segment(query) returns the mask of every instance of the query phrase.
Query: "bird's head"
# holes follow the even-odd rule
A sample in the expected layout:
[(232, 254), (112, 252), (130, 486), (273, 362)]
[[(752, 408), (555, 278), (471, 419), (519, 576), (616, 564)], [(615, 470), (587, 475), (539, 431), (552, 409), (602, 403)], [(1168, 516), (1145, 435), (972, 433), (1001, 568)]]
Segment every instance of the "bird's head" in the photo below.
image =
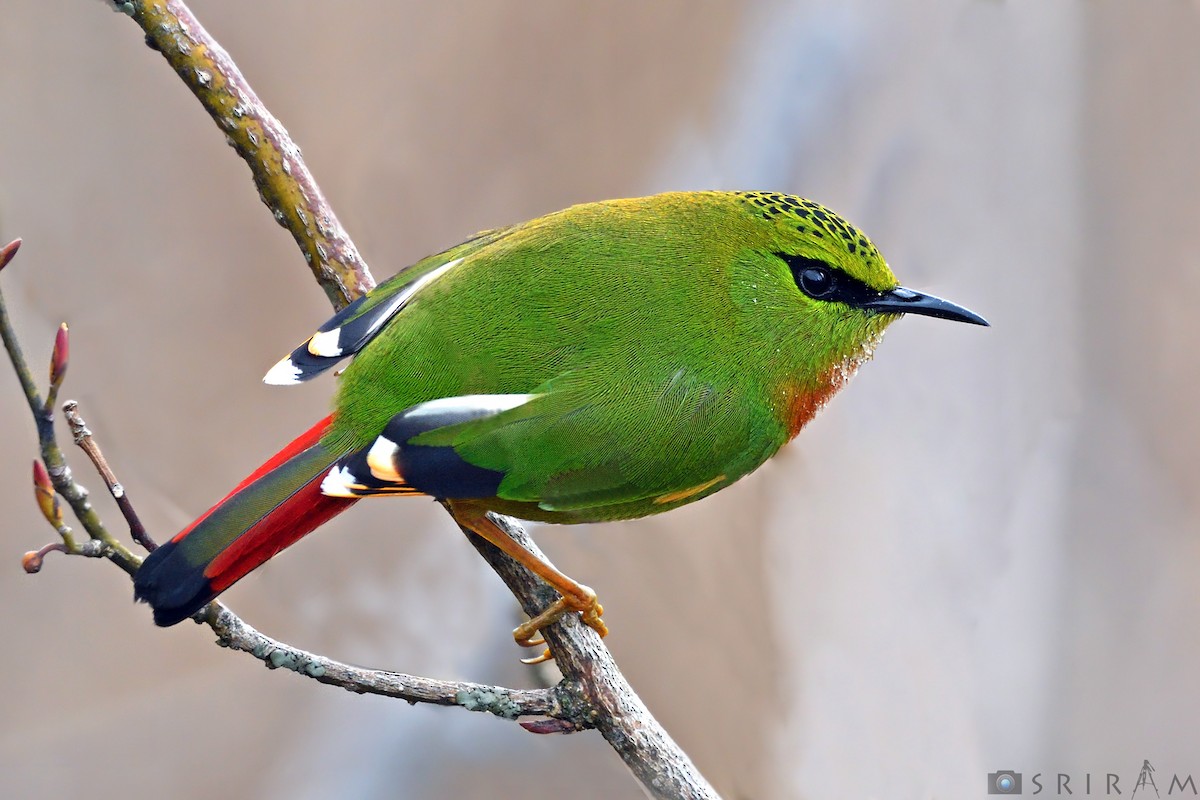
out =
[(809, 369), (822, 373), (836, 369), (847, 376), (871, 351), (885, 328), (903, 314), (914, 314), (986, 326), (984, 318), (947, 300), (902, 287), (867, 235), (837, 214), (812, 201), (775, 193), (753, 192), (739, 195), (766, 234), (761, 243), (768, 267), (778, 279), (772, 282), (779, 290), (771, 304), (784, 311), (790, 323), (783, 334), (801, 343)]
[(806, 304), (818, 314), (824, 306), (838, 314), (854, 309), (869, 317), (883, 317), (884, 326), (902, 314), (915, 314), (987, 326), (986, 320), (961, 306), (933, 296), (902, 287), (872, 242), (861, 231), (834, 212), (815, 202), (798, 197), (753, 191), (742, 195), (764, 220), (774, 224), (778, 250), (775, 254), (787, 264), (799, 292), (807, 299)]

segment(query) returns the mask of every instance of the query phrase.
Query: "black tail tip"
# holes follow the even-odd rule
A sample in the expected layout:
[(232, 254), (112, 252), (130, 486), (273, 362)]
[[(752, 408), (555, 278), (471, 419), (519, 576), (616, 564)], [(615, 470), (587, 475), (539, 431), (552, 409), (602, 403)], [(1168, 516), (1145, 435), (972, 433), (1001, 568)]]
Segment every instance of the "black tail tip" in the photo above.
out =
[(168, 542), (148, 555), (134, 577), (134, 601), (148, 603), (152, 608), (155, 625), (166, 627), (171, 626), (191, 617), (216, 596), (208, 579), (203, 576), (203, 565), (193, 565), (178, 551), (174, 542)]

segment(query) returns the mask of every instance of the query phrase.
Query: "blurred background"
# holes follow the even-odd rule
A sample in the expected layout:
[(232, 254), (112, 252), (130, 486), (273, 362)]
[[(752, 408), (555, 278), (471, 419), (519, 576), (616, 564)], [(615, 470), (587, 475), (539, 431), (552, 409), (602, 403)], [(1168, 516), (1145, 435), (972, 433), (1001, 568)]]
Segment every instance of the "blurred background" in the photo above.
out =
[[(817, 2), (342, 2), (195, 0), (193, 7), (293, 136), (378, 279), (476, 232), (588, 200), (673, 189), (762, 188), (808, 195), (844, 213), (872, 235), (904, 283), (960, 302), (992, 319), (988, 331), (915, 317), (895, 324), (872, 362), (781, 456), (727, 492), (660, 518), (607, 526), (536, 528), (536, 538), (563, 570), (599, 589), (613, 633), (607, 642), (647, 704), (726, 798), (985, 798), (988, 772), (1012, 769), (1056, 792), (1060, 773), (1099, 796), (1110, 772), (1128, 797), (1144, 759), (1155, 766), (1158, 790), (1199, 771), (1200, 429), (1197, 424), (1200, 173), (1200, 5), (1182, 0)], [(59, 321), (73, 328), (68, 385), (151, 531), (165, 539), (326, 410), (331, 381), (284, 390), (259, 383), (265, 370), (327, 317), (330, 307), (218, 130), (129, 20), (90, 0), (10, 4), (0, 31), (0, 238), (25, 237), (19, 259), (3, 273), (5, 295), (39, 375)], [(0, 796), (351, 798), (640, 797), (639, 789), (597, 734), (539, 738), (490, 716), (348, 695), (215, 648), (207, 628), (156, 629), (112, 566), (52, 556), (40, 576), (23, 575), (19, 556), (52, 538), (32, 501), (28, 475), (36, 440), (15, 378), (0, 367), (0, 643)], [(265, 633), (342, 660), (434, 676), (532, 687), (544, 676), (516, 663), (514, 602), (438, 507), (427, 501), (364, 503), (228, 592), (230, 605)], [(83, 482), (102, 494), (83, 457), (69, 453)], [(110, 502), (98, 499), (111, 526), (122, 527)]]

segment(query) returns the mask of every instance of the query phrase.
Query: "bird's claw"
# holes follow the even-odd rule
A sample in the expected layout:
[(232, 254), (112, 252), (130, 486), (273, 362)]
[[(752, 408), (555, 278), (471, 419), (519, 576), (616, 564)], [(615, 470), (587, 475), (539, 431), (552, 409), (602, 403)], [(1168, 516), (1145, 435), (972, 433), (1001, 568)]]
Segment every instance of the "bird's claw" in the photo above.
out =
[(533, 657), (520, 659), (520, 663), (531, 666), (553, 660), (553, 656), (548, 647), (540, 655)]
[[(604, 637), (609, 631), (601, 618), (603, 609), (594, 591), (588, 587), (579, 585), (579, 596), (575, 597), (562, 596), (542, 612), (518, 626), (513, 632), (514, 639), (520, 647), (537, 647), (545, 644), (545, 637), (539, 634), (542, 629), (552, 624), (568, 612), (580, 611), (582, 622), (596, 631), (599, 636)], [(522, 663), (535, 664), (553, 659), (548, 647), (541, 655), (527, 659), (522, 659)]]

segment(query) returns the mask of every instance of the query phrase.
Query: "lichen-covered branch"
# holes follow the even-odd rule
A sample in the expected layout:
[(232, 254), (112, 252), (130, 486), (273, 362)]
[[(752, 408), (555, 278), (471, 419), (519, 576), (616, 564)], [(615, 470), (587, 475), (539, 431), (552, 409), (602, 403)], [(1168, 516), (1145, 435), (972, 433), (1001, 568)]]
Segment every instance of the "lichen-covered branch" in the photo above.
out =
[(340, 687), (356, 693), (365, 693), (397, 698), (408, 701), (460, 706), (469, 710), (487, 712), (511, 720), (524, 716), (543, 716), (575, 724), (576, 722), (558, 701), (558, 691), (551, 689), (519, 690), (473, 683), (437, 680), (388, 671), (356, 667), (286, 645), (260, 633), (219, 603), (213, 603), (208, 608), (204, 621), (217, 633), (219, 645), (251, 654), (271, 668), (284, 668), (326, 684)]
[(263, 202), (269, 207), (278, 223), (291, 232), (317, 279), (336, 309), (375, 287), (370, 271), (335, 215), (300, 155), (300, 150), (281, 123), (264, 106), (228, 54), (203, 27), (184, 3), (177, 0), (137, 0), (111, 3), (115, 9), (127, 14), (144, 30), (146, 43), (161, 53), (228, 138), (228, 142), (248, 164)]

